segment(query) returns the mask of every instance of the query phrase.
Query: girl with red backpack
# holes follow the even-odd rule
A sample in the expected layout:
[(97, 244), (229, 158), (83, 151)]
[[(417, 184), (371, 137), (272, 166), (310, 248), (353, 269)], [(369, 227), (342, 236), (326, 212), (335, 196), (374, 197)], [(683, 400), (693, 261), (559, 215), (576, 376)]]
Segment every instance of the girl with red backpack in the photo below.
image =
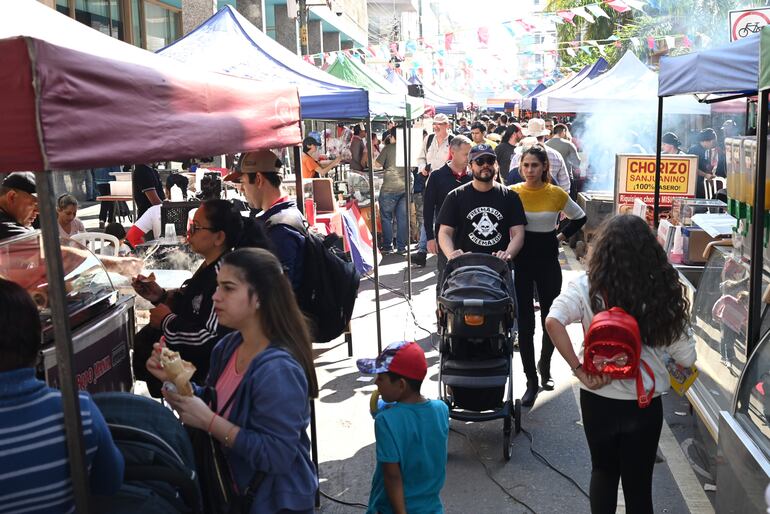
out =
[[(580, 381), (580, 402), (584, 428), (591, 455), (592, 469), (590, 488), (591, 513), (614, 513), (617, 505), (618, 482), (621, 478), (628, 513), (652, 513), (652, 476), (663, 417), (660, 394), (669, 388), (669, 377), (665, 362), (670, 357), (681, 366), (691, 367), (696, 359), (695, 346), (689, 330), (689, 304), (677, 274), (646, 222), (637, 216), (624, 215), (610, 218), (593, 241), (587, 272), (573, 281), (552, 304), (546, 323), (546, 329), (554, 344)], [(583, 361), (585, 347), (576, 355), (565, 325), (580, 321), (586, 334), (591, 335), (594, 315), (617, 307), (636, 320), (641, 344), (640, 359), (635, 359), (643, 380), (612, 378), (606, 369), (621, 367), (631, 355), (622, 356), (618, 362), (589, 346), (587, 353), (592, 355), (591, 362)], [(610, 348), (614, 342), (603, 341), (604, 348)], [(653, 398), (646, 407), (648, 390)]]

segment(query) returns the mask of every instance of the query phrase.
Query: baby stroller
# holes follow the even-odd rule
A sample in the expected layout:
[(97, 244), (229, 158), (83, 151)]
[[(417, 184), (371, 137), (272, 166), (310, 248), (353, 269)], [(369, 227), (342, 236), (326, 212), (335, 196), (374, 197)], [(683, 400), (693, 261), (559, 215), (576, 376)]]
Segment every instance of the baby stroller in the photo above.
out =
[(513, 398), (512, 381), (513, 343), (516, 325), (516, 310), (514, 289), (511, 271), (507, 263), (493, 255), (469, 253), (450, 260), (446, 266), (438, 300), (437, 323), (440, 338), (439, 397), (448, 405), (451, 419), (479, 422), (503, 418), (503, 453), (505, 460), (510, 460), (512, 448), (512, 429), (518, 434), (521, 428), (521, 401)]
[(159, 403), (148, 398), (124, 392), (107, 392), (93, 395), (94, 400), (104, 417), (116, 445), (123, 455), (125, 462), (124, 483), (116, 495), (109, 497), (94, 497), (91, 504), (95, 512), (109, 512), (113, 514), (167, 514), (200, 513), (203, 509), (191, 442), (183, 426), (170, 410)]

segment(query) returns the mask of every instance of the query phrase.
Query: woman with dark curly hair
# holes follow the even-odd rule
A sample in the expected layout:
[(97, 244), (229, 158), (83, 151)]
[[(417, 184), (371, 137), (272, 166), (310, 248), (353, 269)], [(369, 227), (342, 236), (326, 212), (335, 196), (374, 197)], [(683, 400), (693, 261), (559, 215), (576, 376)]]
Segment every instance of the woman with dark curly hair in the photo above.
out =
[[(682, 366), (691, 367), (697, 358), (689, 326), (689, 304), (677, 274), (646, 222), (637, 216), (621, 215), (607, 220), (592, 245), (587, 273), (575, 279), (553, 303), (546, 322), (546, 328), (554, 344), (580, 381), (580, 400), (583, 424), (591, 455), (592, 465), (590, 500), (592, 513), (607, 513), (616, 511), (618, 482), (621, 478), (628, 512), (652, 513), (652, 475), (662, 424), (662, 405), (660, 395), (669, 388), (669, 378), (665, 363), (669, 356)], [(652, 368), (655, 380), (654, 400), (646, 409), (638, 406), (635, 379), (611, 380), (607, 375), (589, 375), (582, 369), (581, 358), (576, 355), (565, 327), (570, 323), (580, 321), (586, 331), (595, 313), (605, 310), (611, 306), (621, 307), (638, 321), (642, 342), (641, 358)]]

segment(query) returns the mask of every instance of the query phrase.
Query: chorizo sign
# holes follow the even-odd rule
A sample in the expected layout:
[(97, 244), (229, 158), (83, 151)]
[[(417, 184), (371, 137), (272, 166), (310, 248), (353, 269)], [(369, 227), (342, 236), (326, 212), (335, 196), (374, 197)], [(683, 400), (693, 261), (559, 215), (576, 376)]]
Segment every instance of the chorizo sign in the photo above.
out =
[[(618, 154), (616, 158), (616, 173), (615, 188), (616, 204), (621, 212), (624, 205), (632, 205), (636, 199), (640, 199), (650, 207), (654, 205), (656, 159), (654, 155), (628, 154)], [(697, 157), (690, 155), (666, 155), (661, 157), (660, 200), (660, 206), (671, 206), (674, 197), (695, 197), (697, 173)]]

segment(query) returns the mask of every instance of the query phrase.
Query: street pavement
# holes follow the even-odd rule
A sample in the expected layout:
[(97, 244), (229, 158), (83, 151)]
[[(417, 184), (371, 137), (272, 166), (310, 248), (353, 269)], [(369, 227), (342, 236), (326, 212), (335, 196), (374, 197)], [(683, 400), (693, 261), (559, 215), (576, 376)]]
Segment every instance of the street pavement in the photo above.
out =
[[(587, 495), (590, 478), (590, 458), (581, 423), (576, 382), (564, 360), (555, 351), (552, 367), (556, 387), (554, 391), (541, 391), (533, 409), (523, 409), (522, 433), (515, 437), (512, 458), (507, 462), (503, 460), (502, 420), (470, 424), (452, 420), (449, 438), (446, 480), (441, 497), (447, 514), (526, 513), (590, 513)], [(341, 338), (331, 343), (315, 345), (315, 361), (321, 391), (316, 405), (321, 492), (333, 499), (351, 504), (366, 504), (375, 463), (375, 445), (373, 421), (368, 411), (370, 395), (375, 388), (370, 378), (360, 376), (354, 359), (377, 356), (376, 314), (373, 278), (363, 278), (352, 322), (353, 358), (348, 356), (347, 343)], [(395, 340), (416, 340), (426, 352), (429, 368), (422, 392), (426, 397), (437, 398), (438, 337), (435, 333), (435, 257), (431, 255), (425, 268), (412, 268), (412, 301), (405, 301), (406, 262), (403, 256), (387, 255), (380, 266), (382, 347)], [(715, 481), (703, 469), (693, 437), (695, 422), (687, 401), (672, 393), (664, 397), (664, 425), (659, 448), (664, 461), (655, 465), (654, 504), (656, 513), (713, 513), (714, 492), (704, 493), (703, 485)], [(570, 249), (563, 246), (562, 263), (564, 286), (583, 269)], [(322, 496), (319, 512), (327, 514), (364, 512), (365, 507), (338, 503)], [(98, 230), (97, 205), (85, 205), (78, 214), (89, 230)], [(520, 397), (526, 387), (518, 352), (514, 357), (514, 396)], [(583, 339), (580, 325), (572, 325), (567, 329), (576, 345)], [(541, 333), (539, 325), (534, 339), (538, 352)], [(620, 493), (618, 513), (625, 512)], [(692, 472), (691, 462), (700, 471)]]
[[(553, 392), (541, 391), (533, 409), (523, 409), (522, 432), (516, 436), (511, 461), (503, 461), (502, 420), (471, 424), (452, 420), (448, 449), (447, 478), (441, 495), (446, 513), (525, 513), (590, 512), (587, 495), (590, 479), (590, 458), (581, 423), (576, 382), (564, 360), (555, 352), (552, 366), (556, 387)], [(373, 279), (363, 279), (352, 323), (353, 357), (348, 357), (346, 344), (341, 339), (325, 345), (316, 345), (316, 365), (321, 391), (316, 405), (321, 489), (325, 495), (344, 502), (366, 504), (375, 462), (374, 422), (368, 412), (369, 396), (375, 388), (371, 380), (361, 376), (355, 365), (356, 358), (377, 356), (376, 322)], [(426, 268), (412, 268), (412, 302), (407, 302), (402, 295), (406, 287), (405, 256), (387, 255), (380, 266), (381, 304), (382, 346), (398, 340), (416, 340), (426, 352), (429, 369), (422, 393), (431, 399), (438, 396), (437, 374), (438, 368), (437, 336), (435, 332), (435, 257), (429, 258)], [(661, 453), (666, 461), (656, 464), (654, 479), (655, 513), (713, 512), (710, 501), (682, 452), (678, 438), (684, 441), (693, 419), (686, 401), (671, 392), (664, 399), (667, 422), (661, 440)], [(583, 269), (567, 247), (562, 264), (565, 285)], [(321, 513), (352, 513), (363, 511), (361, 507), (339, 504), (323, 496), (320, 509)], [(525, 382), (518, 353), (514, 356), (514, 394), (518, 399), (524, 392)], [(572, 325), (568, 330), (577, 344), (583, 337), (580, 325)], [(625, 512), (621, 494), (618, 512)], [(538, 348), (541, 332), (539, 326), (535, 339)]]

